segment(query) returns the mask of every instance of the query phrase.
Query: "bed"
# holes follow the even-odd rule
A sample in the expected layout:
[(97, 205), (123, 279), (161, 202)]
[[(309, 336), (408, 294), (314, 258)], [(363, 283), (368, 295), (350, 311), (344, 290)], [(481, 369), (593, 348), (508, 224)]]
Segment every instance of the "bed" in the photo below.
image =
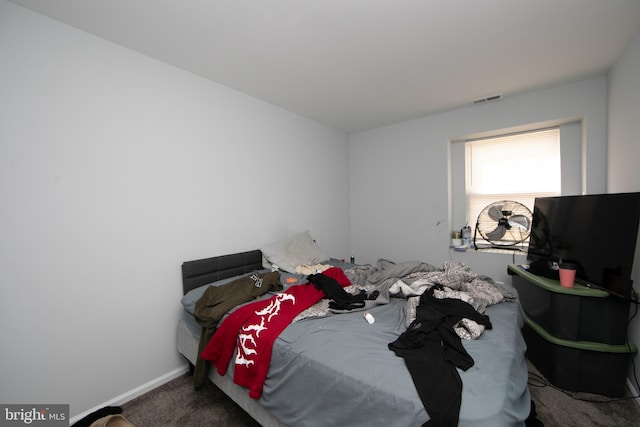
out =
[[(429, 418), (404, 361), (387, 347), (407, 329), (405, 316), (406, 299), (390, 298), (386, 304), (372, 306), (366, 310), (376, 319), (373, 325), (366, 321), (361, 311), (302, 318), (288, 325), (274, 342), (268, 374), (259, 400), (249, 397), (247, 389), (233, 383), (232, 366), (225, 376), (219, 375), (216, 369), (209, 369), (208, 378), (263, 426), (416, 426), (423, 425)], [(477, 339), (461, 341), (475, 363), (466, 371), (458, 370), (463, 385), (459, 421), (460, 426), (500, 426), (523, 425), (530, 412), (530, 397), (527, 383), (526, 348), (521, 332), (523, 321), (518, 300), (501, 302), (487, 307), (486, 312), (491, 321), (492, 329), (487, 329)], [(177, 325), (177, 349), (193, 366), (197, 363), (199, 339), (202, 329), (193, 317), (193, 304), (210, 284), (228, 283), (238, 277), (258, 271), (264, 271), (265, 258), (261, 249), (185, 262), (182, 266), (184, 315)], [(305, 276), (282, 272), (281, 280), (285, 288), (303, 282)], [(329, 258), (328, 263), (333, 267), (347, 271), (355, 265)]]

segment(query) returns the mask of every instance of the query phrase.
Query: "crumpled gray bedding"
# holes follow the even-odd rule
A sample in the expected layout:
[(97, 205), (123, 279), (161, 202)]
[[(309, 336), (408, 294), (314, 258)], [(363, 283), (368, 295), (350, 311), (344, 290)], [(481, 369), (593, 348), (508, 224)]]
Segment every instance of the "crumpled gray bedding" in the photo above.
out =
[[(467, 264), (449, 261), (445, 262), (442, 268), (437, 268), (430, 264), (417, 261), (410, 261), (398, 263), (382, 259), (374, 265), (353, 266), (344, 270), (353, 285), (344, 289), (353, 294), (363, 291), (369, 294), (375, 291), (380, 295), (373, 301), (366, 301), (365, 305), (360, 311), (368, 310), (375, 306), (389, 303), (390, 297), (405, 298), (405, 327), (415, 319), (416, 308), (419, 303), (419, 296), (434, 285), (443, 285), (443, 291), (435, 291), (436, 298), (451, 298), (463, 300), (471, 305), (480, 313), (485, 313), (487, 307), (505, 300), (515, 300), (515, 294), (505, 287), (499, 286), (491, 278), (475, 274)], [(454, 329), (462, 339), (477, 339), (486, 328), (470, 319), (462, 319)], [(345, 312), (330, 309), (328, 300), (321, 300), (298, 315), (293, 322), (307, 318), (326, 316), (329, 312), (338, 313)]]
[(427, 289), (433, 285), (438, 284), (452, 289), (466, 292), (477, 301), (476, 309), (482, 312), (486, 306), (497, 303), (505, 299), (515, 299), (515, 295), (509, 290), (496, 284), (491, 278), (475, 274), (465, 263), (446, 261), (441, 269), (425, 262), (411, 261), (397, 263), (387, 260), (381, 259), (374, 265), (368, 265), (358, 266), (345, 270), (345, 274), (353, 284), (361, 287), (366, 290), (378, 290), (380, 294), (377, 300), (377, 304), (383, 304), (389, 301), (390, 296), (402, 296), (406, 297), (420, 295)]

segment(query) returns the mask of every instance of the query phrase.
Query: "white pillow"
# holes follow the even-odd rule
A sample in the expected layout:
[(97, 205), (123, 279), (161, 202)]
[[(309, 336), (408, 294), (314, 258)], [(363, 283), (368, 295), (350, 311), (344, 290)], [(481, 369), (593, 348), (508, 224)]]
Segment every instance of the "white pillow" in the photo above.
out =
[[(291, 273), (295, 273), (296, 266), (306, 264), (317, 264), (328, 260), (329, 258), (324, 251), (313, 239), (307, 230), (283, 241), (266, 246), (261, 249), (263, 256), (269, 263), (275, 265), (281, 270)], [(267, 268), (271, 268), (271, 265), (263, 265)]]

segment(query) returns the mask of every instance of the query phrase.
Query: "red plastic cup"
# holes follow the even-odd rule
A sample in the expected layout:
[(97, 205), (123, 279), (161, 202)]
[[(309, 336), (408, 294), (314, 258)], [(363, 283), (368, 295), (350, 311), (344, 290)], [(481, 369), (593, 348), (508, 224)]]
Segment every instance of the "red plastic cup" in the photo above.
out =
[(577, 268), (575, 264), (565, 263), (561, 263), (559, 266), (559, 275), (560, 285), (564, 287), (573, 287), (575, 282), (576, 270)]

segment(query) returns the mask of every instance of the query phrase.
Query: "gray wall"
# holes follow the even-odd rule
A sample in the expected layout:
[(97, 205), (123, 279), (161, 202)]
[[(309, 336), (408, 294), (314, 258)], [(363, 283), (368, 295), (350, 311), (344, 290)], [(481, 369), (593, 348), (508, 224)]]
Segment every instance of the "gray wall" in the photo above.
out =
[[(607, 190), (611, 192), (635, 192), (640, 191), (640, 170), (639, 166), (640, 154), (640, 32), (638, 32), (624, 51), (609, 75), (610, 86), (609, 105), (608, 149)], [(640, 244), (636, 244), (633, 277), (636, 290), (640, 290)], [(637, 317), (631, 325), (630, 337), (633, 342), (640, 346), (640, 321)], [(636, 353), (634, 365), (638, 366), (640, 360)]]
[[(350, 135), (349, 144), (349, 166), (351, 199), (351, 249), (356, 258), (363, 262), (374, 262), (379, 256), (395, 260), (420, 259), (438, 265), (446, 260), (457, 257), (478, 265), (482, 273), (500, 278), (513, 258), (511, 254), (486, 256), (475, 253), (451, 253), (448, 248), (453, 227), (450, 208), (451, 174), (450, 141), (460, 140), (462, 136), (487, 132), (498, 129), (510, 129), (533, 123), (580, 120), (582, 124), (583, 187), (589, 193), (603, 193), (606, 187), (607, 84), (605, 76), (587, 80), (509, 98), (494, 103), (474, 106)], [(489, 264), (475, 262), (479, 259), (490, 260)]]
[(347, 135), (335, 130), (31, 12), (6, 1), (0, 0), (0, 263), (0, 335), (2, 342), (0, 373), (0, 403), (70, 403), (72, 417), (113, 399), (124, 400), (184, 371), (184, 363), (176, 352), (175, 330), (180, 311), (182, 261), (256, 248), (307, 229), (332, 255), (348, 257)]

